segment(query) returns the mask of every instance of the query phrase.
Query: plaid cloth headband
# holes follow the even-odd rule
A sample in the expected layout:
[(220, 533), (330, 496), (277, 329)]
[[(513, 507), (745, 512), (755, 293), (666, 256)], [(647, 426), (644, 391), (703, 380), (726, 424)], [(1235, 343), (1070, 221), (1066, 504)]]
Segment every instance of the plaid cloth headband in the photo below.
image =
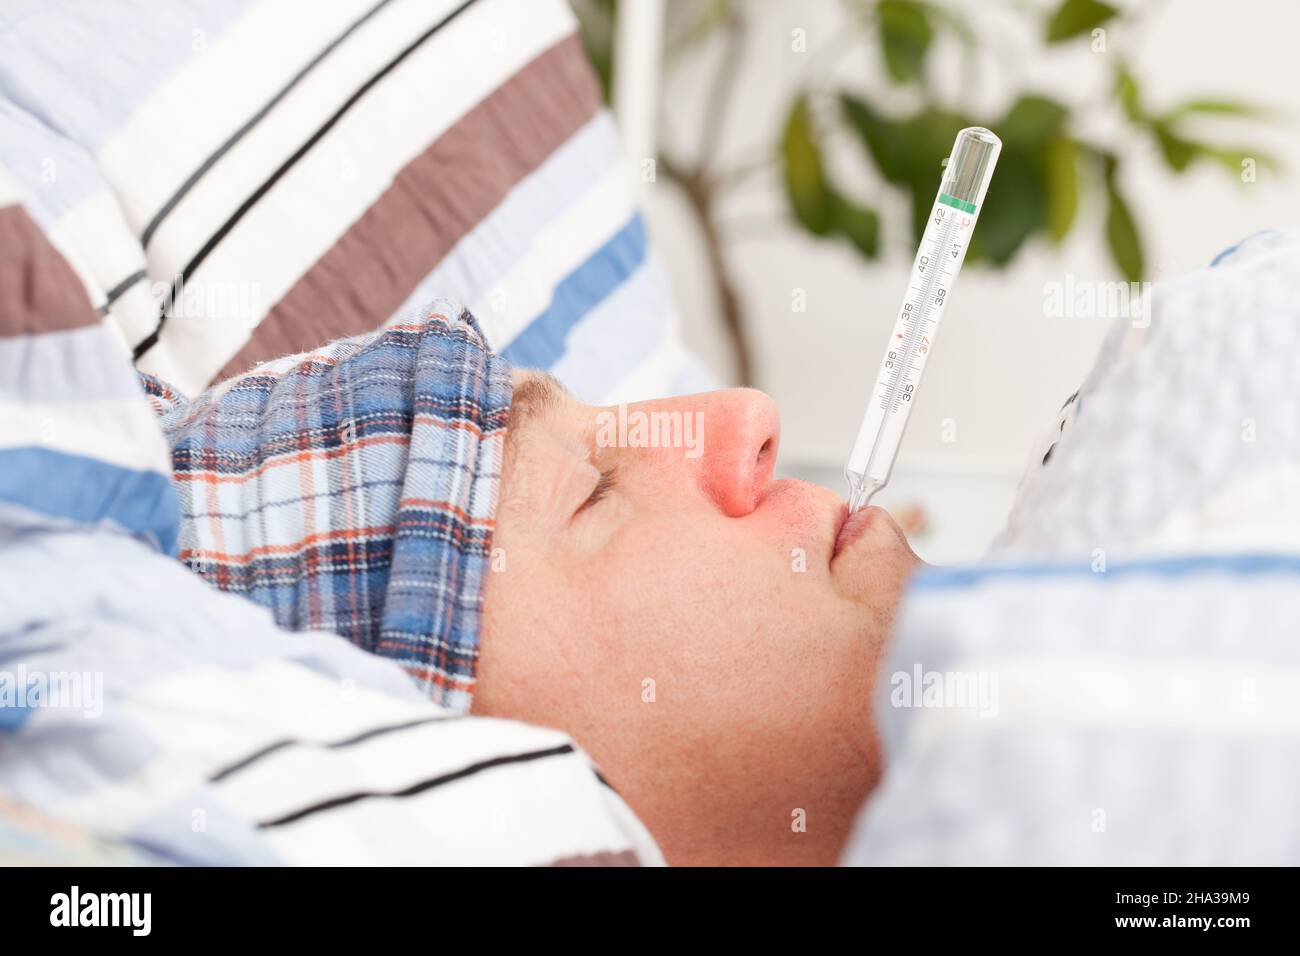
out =
[(460, 304), (439, 299), (417, 320), (274, 361), (215, 387), (190, 403), (152, 376), (141, 375), (172, 448), (174, 478), (182, 503), (180, 558), (217, 588), (242, 594), (270, 609), (279, 625), (293, 629), (324, 629), (344, 636), (368, 651), (397, 661), (437, 703), (460, 712), (468, 711), (474, 687), (484, 587), (499, 491), (501, 462), (511, 397), (510, 365), (490, 351), (476, 321)]

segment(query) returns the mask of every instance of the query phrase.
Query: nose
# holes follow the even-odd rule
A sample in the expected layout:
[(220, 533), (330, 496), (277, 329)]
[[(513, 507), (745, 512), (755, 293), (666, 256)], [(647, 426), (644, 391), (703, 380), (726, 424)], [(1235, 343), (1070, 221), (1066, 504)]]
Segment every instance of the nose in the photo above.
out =
[(729, 517), (741, 517), (753, 511), (771, 481), (780, 437), (779, 415), (773, 401), (765, 394), (754, 389), (742, 388), (700, 394), (656, 402), (644, 407), (658, 411), (681, 412), (684, 421), (690, 416), (697, 433), (696, 447), (655, 456), (657, 476), (664, 484), (661, 490), (666, 496), (675, 487), (695, 487)]

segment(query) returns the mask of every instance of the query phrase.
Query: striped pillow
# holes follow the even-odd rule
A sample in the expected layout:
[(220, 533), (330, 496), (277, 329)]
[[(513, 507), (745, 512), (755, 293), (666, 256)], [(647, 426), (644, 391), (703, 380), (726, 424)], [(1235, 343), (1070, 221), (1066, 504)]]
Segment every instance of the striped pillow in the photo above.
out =
[(176, 553), (180, 521), (179, 502), (171, 481), (170, 453), (122, 348), (94, 312), (63, 258), (46, 240), (30, 216), (10, 176), (0, 168), (0, 541), (14, 528), (30, 529), (95, 527), (128, 534), (163, 552)]
[(180, 516), (167, 447), (122, 345), (92, 307), (63, 257), (37, 226), (11, 176), (0, 167), (0, 688), (0, 863), (357, 864), (525, 864), (618, 866), (664, 862), (653, 838), (586, 756), (561, 732), (506, 720), (458, 716), (429, 702), (395, 665), (326, 633), (294, 634), (277, 629), (265, 608), (208, 586), (164, 551), (174, 553)]
[(587, 401), (612, 402), (703, 387), (707, 379), (683, 348), (669, 294), (622, 178), (614, 132), (564, 0), (345, 0), (308, 6), (294, 0), (222, 0), (94, 5), (54, 0), (9, 4), (0, 16), (0, 159), (34, 198), (37, 217), (137, 356), (139, 366), (190, 393), (260, 361), (380, 327), (438, 295), (461, 299), (478, 317), (492, 345), (518, 364), (549, 369)]

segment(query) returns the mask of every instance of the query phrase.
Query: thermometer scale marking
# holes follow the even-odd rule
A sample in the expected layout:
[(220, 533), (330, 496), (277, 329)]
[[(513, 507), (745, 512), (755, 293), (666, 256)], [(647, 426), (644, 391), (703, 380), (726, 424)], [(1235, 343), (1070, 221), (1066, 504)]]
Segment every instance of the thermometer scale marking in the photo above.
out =
[(912, 268), (902, 309), (891, 331), (890, 346), (886, 349), (845, 472), (849, 487), (849, 512), (860, 510), (888, 482), (943, 313), (966, 254), (969, 242), (1002, 142), (986, 128), (969, 128), (959, 132), (950, 156)]
[[(908, 284), (911, 291), (920, 290), (920, 295), (906, 300), (891, 336), (902, 344), (886, 352), (879, 375), (875, 406), (864, 421), (863, 428), (874, 430), (874, 438), (864, 464), (866, 473), (887, 479), (911, 411), (911, 402), (919, 385), (929, 354), (928, 342), (932, 341), (942, 317), (942, 309), (965, 252), (970, 216), (961, 216), (940, 199), (935, 203), (912, 270), (918, 281)], [(886, 463), (876, 460), (882, 452), (888, 452), (891, 460)]]
[[(901, 352), (904, 357), (911, 356), (910, 365), (904, 370), (902, 362), (895, 362), (893, 369), (889, 369), (890, 360), (887, 354), (882, 372), (887, 370), (891, 372), (887, 388), (880, 399), (880, 408), (886, 412), (898, 410), (905, 371), (919, 376), (925, 362), (919, 362), (920, 350), (912, 351), (917, 338), (923, 338), (936, 327), (942, 315), (931, 316), (931, 306), (940, 310), (943, 306), (932, 301), (941, 288), (946, 302), (948, 286), (945, 281), (953, 276), (945, 269), (946, 259), (945, 253), (950, 242), (957, 220), (955, 215), (944, 216), (945, 221), (942, 234), (935, 240), (930, 252), (931, 261), (937, 263), (920, 289), (912, 288), (921, 293), (916, 303), (906, 302), (899, 322), (906, 330), (906, 336), (895, 331), (894, 337), (904, 339)], [(925, 247), (923, 243), (912, 271), (924, 271)], [(935, 215), (942, 215), (942, 208), (937, 205)], [(953, 259), (959, 256), (959, 249), (953, 249)]]

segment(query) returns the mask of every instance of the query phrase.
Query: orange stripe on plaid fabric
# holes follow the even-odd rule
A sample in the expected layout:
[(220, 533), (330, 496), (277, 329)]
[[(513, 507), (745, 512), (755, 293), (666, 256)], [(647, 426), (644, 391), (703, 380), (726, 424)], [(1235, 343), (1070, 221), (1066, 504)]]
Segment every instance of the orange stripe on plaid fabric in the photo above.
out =
[(174, 476), (176, 482), (201, 482), (210, 484), (241, 483), (260, 476), (275, 467), (296, 464), (301, 460), (330, 459), (345, 455), (355, 449), (384, 444), (409, 444), (409, 435), (382, 435), (359, 439), (349, 444), (330, 449), (308, 450), (290, 453), (283, 457), (268, 461), (255, 470), (234, 475), (222, 475), (211, 472), (178, 471)]
[[(202, 482), (208, 484), (238, 484), (260, 477), (273, 468), (298, 464), (314, 460), (329, 460), (347, 454), (351, 451), (375, 445), (390, 444), (409, 444), (410, 435), (377, 435), (363, 438), (328, 449), (305, 449), (269, 458), (258, 469), (233, 475), (224, 475), (206, 470), (177, 471), (173, 479), (179, 482)], [(484, 434), (478, 426), (462, 421), (448, 421), (427, 415), (415, 415), (414, 421), (443, 429), (462, 430), (481, 438)], [(216, 502), (209, 502), (209, 508), (214, 511), (220, 510)], [(504, 423), (501, 428), (491, 430), (505, 432)]]
[[(262, 545), (241, 554), (230, 554), (220, 550), (199, 548), (183, 550), (180, 555), (181, 560), (218, 561), (230, 563), (244, 563), (260, 556), (267, 555), (296, 553), (312, 545), (339, 540), (355, 540), (368, 537), (392, 536), (397, 528), (394, 524), (376, 527), (350, 528), (314, 533), (284, 545)], [(450, 502), (427, 499), (403, 499), (399, 507), (425, 507), (450, 513), (463, 523), (472, 527), (491, 529), (494, 525), (494, 520), (490, 518), (483, 519), (470, 516)]]
[[(476, 687), (476, 681), (472, 679), (462, 680), (434, 668), (409, 665), (399, 665), (405, 673), (422, 683), (434, 685), (441, 688), (470, 692)], [(379, 642), (378, 647), (390, 649), (404, 649), (402, 644), (394, 642)]]
[(392, 536), (396, 527), (392, 525), (374, 527), (341, 529), (311, 534), (295, 542), (282, 545), (265, 545), (256, 547), (243, 554), (230, 554), (209, 549), (186, 549), (181, 552), (180, 557), (182, 561), (217, 561), (234, 564), (242, 564), (261, 556), (294, 554), (312, 545), (339, 540)]

